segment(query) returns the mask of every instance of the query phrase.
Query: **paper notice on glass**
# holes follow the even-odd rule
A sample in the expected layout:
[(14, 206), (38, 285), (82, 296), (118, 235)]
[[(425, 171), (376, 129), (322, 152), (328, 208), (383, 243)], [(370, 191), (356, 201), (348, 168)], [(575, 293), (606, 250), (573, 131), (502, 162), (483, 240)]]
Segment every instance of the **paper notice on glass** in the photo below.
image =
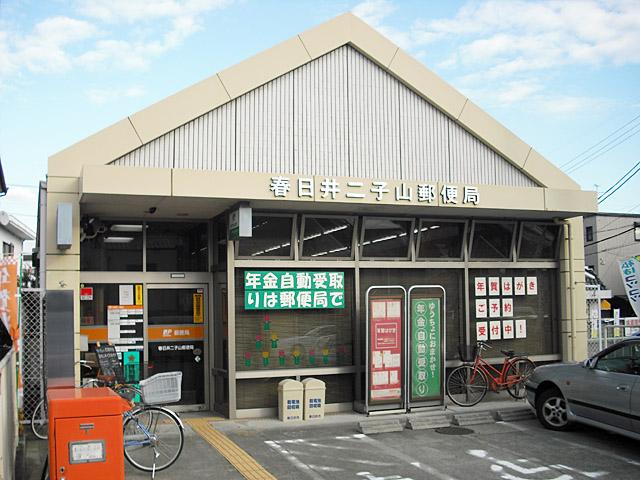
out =
[(373, 372), (372, 379), (373, 386), (374, 385), (385, 385), (389, 384), (389, 380), (388, 373), (387, 371), (383, 371), (379, 372)]
[(398, 370), (393, 370), (389, 372), (390, 374), (390, 379), (389, 383), (391, 384), (395, 384), (399, 382), (399, 374)]
[(488, 292), (490, 296), (499, 296), (500, 294), (500, 277), (489, 277), (488, 280)]
[(485, 296), (487, 292), (486, 277), (475, 277), (475, 295), (478, 296)]
[(401, 356), (400, 354), (392, 354), (390, 360), (390, 365), (388, 366), (395, 368), (400, 368)]
[(121, 333), (120, 328), (120, 310), (116, 308), (108, 308), (107, 316), (108, 336), (108, 341), (119, 341)]
[(526, 338), (527, 333), (526, 330), (526, 319), (517, 319), (519, 320), (515, 320), (515, 334), (516, 338)]
[(537, 277), (533, 276), (535, 277), (527, 277), (527, 295), (537, 295), (538, 291), (537, 284)]
[(514, 283), (513, 287), (514, 289), (514, 294), (517, 296), (522, 296), (526, 294), (526, 282), (525, 277), (515, 277), (514, 279)]
[(513, 317), (513, 299), (511, 298), (503, 298), (502, 301), (502, 316), (505, 317)]
[(513, 339), (514, 337), (514, 324), (513, 320), (504, 320), (502, 323), (503, 330), (502, 333), (503, 339)]
[(485, 299), (477, 299), (475, 300), (476, 308), (476, 318), (486, 318), (487, 316), (487, 300)]
[(493, 318), (496, 318), (501, 316), (501, 302), (499, 298), (495, 298), (497, 299), (490, 299), (489, 302), (489, 316)]
[(484, 322), (477, 322), (476, 325), (476, 340), (479, 341), (487, 341), (488, 339), (488, 325), (486, 321)]
[(374, 351), (372, 352), (373, 356), (373, 366), (375, 369), (379, 369), (383, 367), (383, 362), (382, 353), (379, 351)]
[(386, 350), (382, 352), (383, 363), (385, 368), (390, 368), (392, 365), (392, 355), (390, 351)]
[(386, 300), (371, 300), (371, 318), (386, 318)]
[(391, 300), (387, 301), (387, 317), (390, 318), (399, 318), (401, 315), (401, 301), (399, 300)]
[(502, 286), (502, 295), (506, 296), (510, 296), (513, 295), (513, 281), (512, 277), (503, 277), (501, 278)]
[(498, 319), (497, 321), (490, 321), (489, 323), (490, 335), (490, 339), (493, 340), (500, 340), (501, 338), (501, 323)]
[(119, 285), (119, 304), (124, 306), (125, 305), (135, 305), (134, 294), (134, 285)]

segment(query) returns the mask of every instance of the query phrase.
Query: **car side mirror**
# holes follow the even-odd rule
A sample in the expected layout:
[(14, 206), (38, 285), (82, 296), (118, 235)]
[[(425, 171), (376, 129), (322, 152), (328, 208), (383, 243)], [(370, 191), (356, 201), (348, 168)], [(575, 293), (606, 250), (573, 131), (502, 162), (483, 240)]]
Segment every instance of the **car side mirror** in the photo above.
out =
[(582, 366), (585, 368), (592, 369), (594, 368), (596, 363), (597, 357), (592, 357), (587, 359), (582, 362)]

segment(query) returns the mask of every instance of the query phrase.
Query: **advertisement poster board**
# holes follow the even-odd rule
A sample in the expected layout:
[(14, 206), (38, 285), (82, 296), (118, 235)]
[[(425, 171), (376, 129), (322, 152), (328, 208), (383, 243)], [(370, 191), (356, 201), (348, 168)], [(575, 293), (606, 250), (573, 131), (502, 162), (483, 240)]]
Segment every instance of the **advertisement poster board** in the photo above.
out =
[(440, 398), (442, 389), (441, 374), (442, 357), (441, 348), (441, 302), (439, 298), (412, 298), (411, 303), (411, 332), (410, 336), (411, 360), (411, 374), (410, 395), (411, 401), (421, 401)]
[(20, 335), (18, 321), (17, 289), (18, 279), (18, 261), (12, 257), (0, 258), (0, 294), (1, 298), (0, 305), (0, 316), (7, 331), (13, 339), (14, 346), (17, 350), (17, 343)]
[(402, 299), (398, 297), (387, 298), (370, 298), (370, 321), (369, 392), (370, 403), (390, 403), (402, 401)]

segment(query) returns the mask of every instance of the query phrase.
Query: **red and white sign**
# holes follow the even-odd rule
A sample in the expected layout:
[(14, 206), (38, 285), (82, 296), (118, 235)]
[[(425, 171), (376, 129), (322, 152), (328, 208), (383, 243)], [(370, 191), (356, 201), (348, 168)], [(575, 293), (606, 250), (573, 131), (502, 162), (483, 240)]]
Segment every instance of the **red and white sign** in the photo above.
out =
[(477, 322), (476, 325), (476, 340), (479, 341), (487, 341), (488, 339), (488, 324), (485, 320), (485, 322)]
[(497, 321), (490, 321), (489, 323), (490, 339), (493, 340), (500, 340), (501, 338), (501, 323), (498, 319)]
[(514, 321), (512, 320), (503, 320), (502, 325), (503, 329), (502, 334), (503, 339), (513, 339), (514, 337)]
[(478, 296), (486, 296), (487, 292), (487, 288), (486, 277), (475, 277), (475, 295)]
[(511, 298), (503, 298), (502, 301), (502, 316), (505, 317), (513, 317), (513, 299)]
[(490, 296), (499, 296), (500, 294), (500, 277), (489, 277), (488, 280), (488, 291)]
[(527, 294), (530, 295), (537, 295), (538, 291), (537, 286), (537, 277), (527, 277)]
[(522, 296), (526, 294), (526, 281), (525, 277), (515, 277), (514, 280), (514, 294), (517, 296)]
[(476, 313), (476, 318), (486, 318), (487, 316), (487, 300), (485, 299), (476, 299), (475, 301)]
[(502, 295), (506, 296), (510, 296), (513, 295), (513, 281), (512, 277), (502, 277), (501, 282), (502, 280)]
[(83, 301), (92, 301), (93, 299), (93, 287), (82, 287), (80, 290), (80, 300)]
[(515, 320), (515, 334), (516, 338), (526, 338), (526, 319), (517, 319), (519, 320)]
[(501, 315), (501, 301), (498, 297), (494, 299), (489, 299), (489, 317), (494, 318), (500, 317)]
[(401, 399), (401, 389), (402, 367), (401, 363), (402, 327), (401, 298), (388, 298), (384, 299), (370, 299), (370, 347), (371, 353), (369, 361), (370, 373), (369, 384), (371, 402), (397, 401)]

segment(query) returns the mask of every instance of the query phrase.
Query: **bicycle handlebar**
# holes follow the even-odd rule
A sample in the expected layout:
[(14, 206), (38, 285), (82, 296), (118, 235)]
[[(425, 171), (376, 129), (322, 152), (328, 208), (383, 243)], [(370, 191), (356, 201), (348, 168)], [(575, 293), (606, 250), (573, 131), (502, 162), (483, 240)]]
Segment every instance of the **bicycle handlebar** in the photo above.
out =
[(484, 348), (493, 349), (490, 345), (482, 341), (478, 341), (477, 344), (478, 347), (484, 349)]

